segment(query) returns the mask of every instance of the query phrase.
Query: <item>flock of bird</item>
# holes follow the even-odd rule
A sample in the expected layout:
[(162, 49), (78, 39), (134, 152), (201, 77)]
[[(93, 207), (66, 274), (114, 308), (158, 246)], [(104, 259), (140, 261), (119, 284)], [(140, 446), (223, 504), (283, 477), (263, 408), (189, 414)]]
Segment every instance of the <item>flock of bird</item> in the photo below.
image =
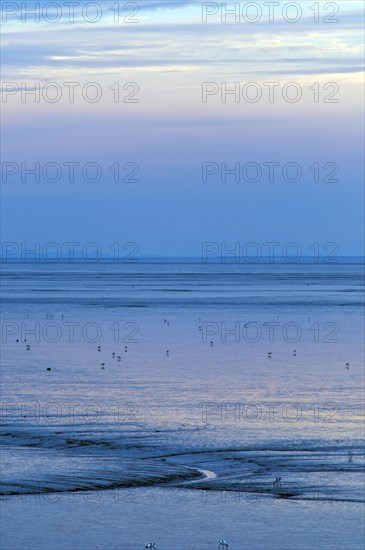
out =
[[(119, 363), (122, 359), (122, 355), (117, 355), (114, 351), (112, 354), (113, 361), (115, 358)], [(31, 347), (27, 342), (25, 338), (22, 343), (26, 343), (26, 351), (30, 351)], [(166, 319), (163, 320), (165, 326), (170, 326), (170, 321)], [(346, 370), (350, 370), (350, 361), (345, 363)], [(101, 366), (101, 370), (105, 370), (106, 363), (102, 361)], [(267, 354), (268, 359), (271, 359), (273, 352), (269, 351)], [(209, 347), (213, 347), (215, 342), (211, 340), (209, 342)], [(170, 351), (168, 348), (165, 353), (166, 353), (166, 357), (170, 357)], [(297, 351), (295, 348), (293, 351), (293, 356), (296, 357), (297, 355)], [(98, 353), (102, 351), (101, 345), (100, 344), (97, 349)], [(124, 348), (124, 352), (126, 353), (128, 352), (128, 348), (127, 344)], [(45, 370), (51, 371), (50, 366)], [(17, 338), (16, 343), (18, 343), (21, 341)], [(198, 329), (201, 331), (201, 324)], [(199, 321), (200, 323), (200, 318)]]
[[(119, 362), (122, 360), (122, 356), (120, 355), (116, 355), (115, 351), (114, 353), (113, 351), (112, 356), (113, 360), (117, 359), (118, 363)], [(170, 322), (166, 319), (164, 319), (164, 325), (166, 326), (170, 326)], [(107, 363), (103, 362), (101, 364), (101, 369), (104, 370), (105, 370), (105, 366), (106, 364)], [(124, 347), (124, 353), (128, 353), (128, 347), (126, 344)], [(102, 347), (99, 345), (97, 349), (98, 353), (102, 351)], [(170, 350), (166, 350), (166, 356), (169, 357), (170, 355)]]
[[(269, 359), (273, 358), (272, 357), (272, 352), (268, 352), (268, 354), (267, 354)], [(296, 357), (297, 353), (296, 349), (294, 349), (293, 352), (293, 356)]]
[[(218, 550), (228, 550), (229, 548), (229, 546), (227, 542), (223, 539), (218, 539)], [(148, 543), (145, 547), (145, 550), (157, 550), (156, 543), (157, 542), (150, 542), (152, 543)]]
[[(122, 360), (122, 356), (120, 355), (116, 355), (115, 351), (114, 353), (113, 351), (112, 356), (113, 360), (117, 359), (118, 363), (119, 362)], [(107, 363), (103, 362), (101, 364), (101, 369), (104, 370), (105, 370), (105, 366), (106, 364)], [(98, 353), (102, 351), (102, 347), (99, 345), (97, 349)], [(124, 353), (127, 353), (128, 351), (128, 346), (124, 346)]]

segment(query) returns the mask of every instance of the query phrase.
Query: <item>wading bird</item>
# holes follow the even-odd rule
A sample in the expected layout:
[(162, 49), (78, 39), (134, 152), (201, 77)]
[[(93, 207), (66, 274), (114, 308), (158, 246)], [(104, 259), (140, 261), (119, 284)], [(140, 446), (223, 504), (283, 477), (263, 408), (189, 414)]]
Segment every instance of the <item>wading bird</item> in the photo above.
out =
[(279, 487), (281, 486), (281, 477), (276, 477), (275, 481), (273, 483), (274, 486)]

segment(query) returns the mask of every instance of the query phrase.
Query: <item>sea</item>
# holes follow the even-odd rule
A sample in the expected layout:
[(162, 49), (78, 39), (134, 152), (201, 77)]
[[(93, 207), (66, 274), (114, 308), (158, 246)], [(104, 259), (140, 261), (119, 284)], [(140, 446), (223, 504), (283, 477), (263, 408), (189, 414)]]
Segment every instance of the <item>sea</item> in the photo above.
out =
[(147, 488), (157, 488), (167, 495), (195, 491), (198, 509), (210, 500), (257, 503), (285, 501), (293, 507), (312, 503), (318, 506), (341, 503), (349, 512), (364, 501), (364, 263), (357, 258), (342, 258), (335, 262), (207, 262), (191, 259), (148, 259), (130, 262), (9, 262), (2, 265), (1, 371), (2, 497), (6, 504), (15, 498), (33, 498), (46, 494), (77, 494), (122, 489), (134, 498)]

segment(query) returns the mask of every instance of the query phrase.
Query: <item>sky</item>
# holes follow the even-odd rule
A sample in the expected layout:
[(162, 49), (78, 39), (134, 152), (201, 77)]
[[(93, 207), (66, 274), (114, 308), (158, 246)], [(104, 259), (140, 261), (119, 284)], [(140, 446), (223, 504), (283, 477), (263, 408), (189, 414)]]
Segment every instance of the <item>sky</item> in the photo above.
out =
[[(203, 243), (224, 243), (227, 249), (251, 243), (277, 242), (280, 249), (292, 242), (298, 243), (305, 255), (316, 242), (322, 252), (329, 243), (336, 243), (340, 256), (363, 255), (363, 149), (363, 3), (359, 1), (317, 2), (227, 2), (227, 9), (237, 8), (237, 14), (224, 16), (222, 3), (181, 0), (145, 0), (137, 2), (114, 2), (106, 0), (99, 2), (53, 2), (41, 2), (36, 16), (21, 10), (21, 2), (2, 2), (2, 242), (30, 247), (69, 242), (98, 243), (105, 256), (115, 242), (122, 248), (132, 242), (137, 244), (140, 257), (200, 257)], [(26, 9), (34, 11), (36, 2), (26, 2)]]

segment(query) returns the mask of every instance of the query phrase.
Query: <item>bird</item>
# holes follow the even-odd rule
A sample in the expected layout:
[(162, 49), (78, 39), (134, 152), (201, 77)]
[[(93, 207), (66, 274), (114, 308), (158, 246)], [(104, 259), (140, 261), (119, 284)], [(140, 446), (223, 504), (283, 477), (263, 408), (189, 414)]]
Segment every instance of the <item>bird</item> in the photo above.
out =
[(293, 354), (295, 357), (296, 355), (296, 349), (294, 349)]
[(346, 364), (346, 369), (349, 370), (349, 366), (350, 364), (348, 361)]
[(101, 346), (98, 346), (98, 352), (101, 352)]
[(49, 367), (45, 370), (50, 371), (51, 371), (51, 368)]
[(117, 356), (118, 361), (121, 361), (121, 356)]
[(271, 358), (272, 354), (272, 352), (268, 352), (268, 358)]
[(162, 460), (160, 461), (166, 462), (166, 458), (164, 457), (160, 459)]
[(352, 451), (349, 451), (348, 454), (349, 461), (352, 462), (353, 456), (353, 455)]
[(214, 344), (214, 343), (215, 342), (211, 341), (209, 343), (211, 348)]
[(145, 546), (145, 550), (148, 549), (156, 549), (156, 542), (151, 542), (153, 543), (149, 543)]
[(112, 355), (113, 359), (115, 358), (115, 353), (114, 351)]
[(217, 543), (218, 542), (219, 543), (218, 548), (218, 550), (228, 550), (229, 547), (227, 542), (223, 539), (218, 539)]
[(273, 483), (274, 486), (280, 487), (281, 485), (281, 477), (276, 477), (275, 481)]
[(101, 362), (101, 366), (104, 367), (105, 365), (104, 361), (102, 364)]
[(169, 357), (169, 350), (166, 351), (166, 356)]
[(126, 345), (124, 349), (124, 350), (126, 354), (128, 350)]
[(26, 349), (28, 352), (31, 348), (31, 346), (27, 344)]

